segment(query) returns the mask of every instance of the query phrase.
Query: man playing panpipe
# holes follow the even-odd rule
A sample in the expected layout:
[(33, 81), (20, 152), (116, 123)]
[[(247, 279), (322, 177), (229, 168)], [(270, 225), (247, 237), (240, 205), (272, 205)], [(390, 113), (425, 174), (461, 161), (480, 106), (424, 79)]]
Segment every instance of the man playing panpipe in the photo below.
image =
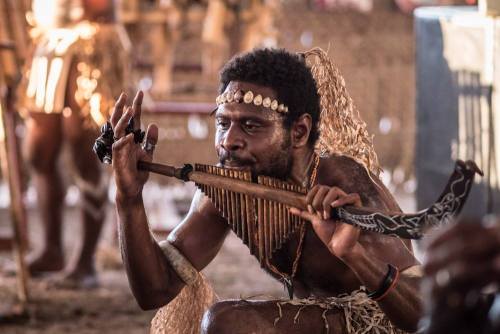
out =
[[(232, 58), (221, 71), (220, 95), (217, 99), (215, 145), (221, 166), (232, 171), (250, 170), (253, 175), (266, 175), (307, 188), (308, 212), (292, 208), (292, 213), (314, 223), (301, 224), (280, 247), (261, 261), (264, 269), (275, 278), (285, 283), (295, 299), (275, 301), (224, 301), (213, 304), (204, 315), (201, 325), (201, 333), (337, 333), (371, 332), (399, 333), (416, 329), (421, 307), (418, 285), (420, 275), (409, 240), (366, 232), (331, 218), (331, 209), (345, 204), (372, 207), (385, 211), (400, 211), (398, 205), (378, 178), (379, 168), (371, 139), (348, 94), (342, 77), (324, 51), (315, 49), (303, 54), (294, 54), (279, 49), (261, 49)], [(132, 290), (142, 309), (152, 309), (168, 304), (153, 321), (153, 331), (164, 333), (198, 333), (200, 327), (191, 311), (200, 309), (199, 304), (209, 305), (213, 295), (200, 280), (198, 273), (215, 257), (231, 227), (210, 199), (200, 191), (195, 194), (189, 213), (165, 241), (157, 243), (149, 230), (141, 191), (149, 173), (137, 169), (138, 160), (152, 161), (159, 130), (154, 124), (148, 126), (144, 146), (136, 144), (133, 133), (126, 132), (132, 118), (136, 130), (140, 124), (142, 93), (138, 92), (131, 106), (126, 106), (126, 98), (123, 94), (116, 103), (111, 122), (114, 132), (112, 162), (117, 187), (116, 202), (119, 215), (119, 230), (122, 254)], [(189, 292), (192, 286), (204, 292), (198, 294)], [(326, 234), (329, 239), (326, 246), (322, 241)]]
[(94, 263), (94, 255), (103, 222), (108, 185), (97, 160), (91, 150), (91, 144), (100, 126), (109, 116), (115, 100), (124, 88), (127, 59), (126, 47), (128, 43), (123, 28), (115, 24), (113, 0), (60, 0), (44, 1), (33, 1), (33, 12), (38, 35), (35, 41), (36, 47), (28, 76), (25, 105), (29, 113), (27, 139), (27, 157), (33, 169), (33, 178), (38, 194), (38, 201), (45, 230), (43, 248), (28, 260), (31, 274), (37, 274), (58, 271), (64, 269), (64, 259), (62, 237), (62, 211), (65, 194), (61, 178), (62, 173), (57, 163), (64, 142), (68, 142), (73, 164), (69, 168), (76, 185), (80, 188), (83, 226), (82, 239), (77, 258), (68, 262), (64, 275), (59, 282), (68, 287), (94, 286), (96, 282)]

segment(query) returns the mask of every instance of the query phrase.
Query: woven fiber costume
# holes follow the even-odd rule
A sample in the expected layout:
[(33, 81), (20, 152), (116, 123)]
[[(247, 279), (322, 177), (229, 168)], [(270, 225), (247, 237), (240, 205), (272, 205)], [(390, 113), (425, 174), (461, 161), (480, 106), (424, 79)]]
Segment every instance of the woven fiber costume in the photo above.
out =
[[(76, 80), (76, 91), (74, 97), (89, 126), (102, 125), (109, 116), (115, 100), (122, 90), (123, 83), (127, 82), (127, 56), (130, 43), (123, 27), (117, 24), (105, 24), (86, 21), (76, 22), (81, 14), (81, 9), (79, 3), (74, 1), (65, 1), (61, 6), (72, 6), (72, 8), (63, 10), (64, 15), (54, 14), (53, 22), (45, 22), (40, 19), (36, 21), (36, 48), (28, 77), (25, 106), (30, 112), (53, 113), (61, 113), (68, 106), (67, 93), (69, 85), (71, 67), (76, 65), (78, 73)], [(33, 8), (35, 20), (41, 15), (37, 11), (44, 11), (47, 4), (37, 4), (36, 0)]]

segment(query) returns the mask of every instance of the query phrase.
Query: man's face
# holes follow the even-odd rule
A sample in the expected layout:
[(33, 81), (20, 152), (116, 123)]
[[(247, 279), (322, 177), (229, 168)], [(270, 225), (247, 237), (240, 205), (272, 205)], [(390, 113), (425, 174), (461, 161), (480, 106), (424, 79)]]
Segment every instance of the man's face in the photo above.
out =
[[(220, 163), (224, 167), (239, 169), (250, 169), (254, 175), (266, 175), (283, 179), (287, 178), (290, 172), (292, 164), (290, 133), (283, 126), (283, 115), (268, 108), (251, 104), (233, 102), (220, 105), (215, 114), (216, 126), (215, 144)], [(249, 83), (232, 81), (227, 87), (226, 91), (234, 92), (238, 90), (253, 91), (254, 96), (258, 94), (273, 99), (277, 98), (275, 91), (270, 88)]]

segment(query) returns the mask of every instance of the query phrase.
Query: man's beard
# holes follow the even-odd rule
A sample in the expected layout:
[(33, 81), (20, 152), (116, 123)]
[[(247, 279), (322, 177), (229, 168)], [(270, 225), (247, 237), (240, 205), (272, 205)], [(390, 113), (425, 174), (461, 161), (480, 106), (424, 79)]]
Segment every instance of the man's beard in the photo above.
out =
[(284, 140), (279, 149), (272, 153), (266, 160), (261, 162), (261, 166), (257, 167), (252, 160), (241, 159), (237, 154), (226, 151), (221, 155), (219, 157), (220, 164), (224, 167), (226, 162), (231, 161), (231, 163), (235, 164), (244, 168), (248, 167), (255, 179), (258, 175), (262, 175), (284, 180), (286, 180), (290, 175), (293, 163), (291, 140), (289, 136), (284, 136)]
[(255, 175), (263, 175), (283, 180), (286, 180), (290, 175), (293, 163), (293, 158), (291, 152), (291, 146), (290, 139), (287, 135), (284, 141), (281, 146), (279, 150), (275, 152), (270, 157), (266, 166), (262, 166), (260, 170), (255, 170)]

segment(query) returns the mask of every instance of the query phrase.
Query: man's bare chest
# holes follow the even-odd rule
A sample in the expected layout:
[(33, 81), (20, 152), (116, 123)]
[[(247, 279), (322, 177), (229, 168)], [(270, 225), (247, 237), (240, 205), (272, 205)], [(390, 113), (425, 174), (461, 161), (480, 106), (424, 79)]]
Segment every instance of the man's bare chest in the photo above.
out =
[(306, 230), (302, 244), (300, 246), (300, 233), (293, 233), (283, 247), (274, 252), (267, 265), (263, 265), (263, 269), (273, 277), (286, 285), (286, 280), (292, 283), (294, 294), (302, 298), (310, 295), (323, 296), (333, 296), (359, 288), (359, 281), (351, 270), (339, 259), (332, 255), (312, 230), (309, 226)]

